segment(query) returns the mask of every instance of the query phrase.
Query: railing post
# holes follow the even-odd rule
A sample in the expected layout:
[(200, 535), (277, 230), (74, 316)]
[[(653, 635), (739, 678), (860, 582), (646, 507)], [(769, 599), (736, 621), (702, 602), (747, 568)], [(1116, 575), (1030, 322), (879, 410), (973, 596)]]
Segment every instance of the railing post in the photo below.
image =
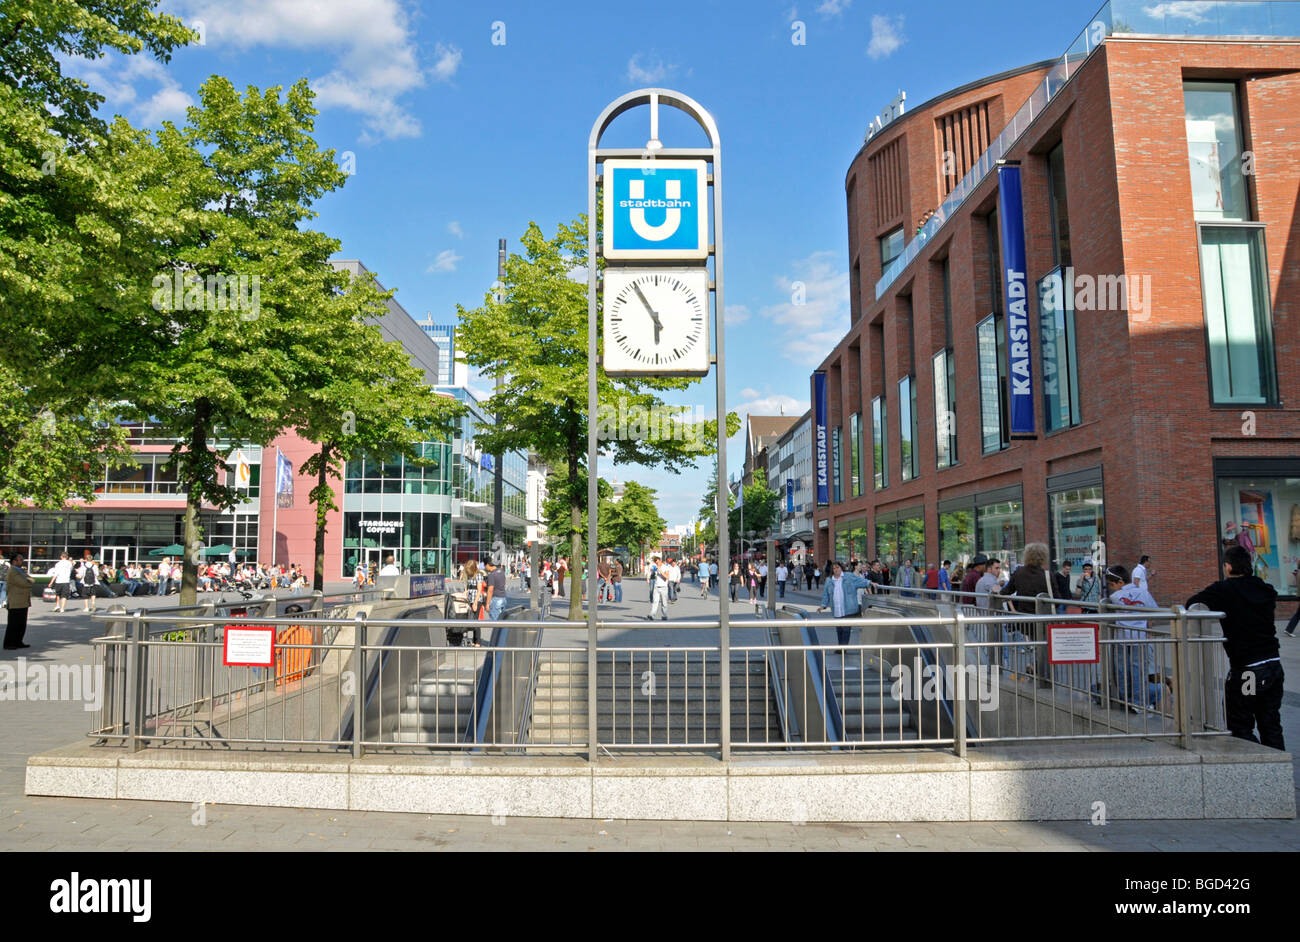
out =
[(1174, 682), (1174, 708), (1181, 747), (1190, 750), (1190, 729), (1187, 699), (1187, 678), (1190, 660), (1189, 655), (1188, 619), (1186, 610), (1181, 604), (1174, 609), (1176, 615), (1173, 625), (1173, 633), (1175, 641)]
[(954, 710), (954, 746), (956, 755), (960, 758), (966, 758), (966, 733), (967, 697), (965, 667), (966, 659), (965, 643), (966, 617), (957, 606), (954, 613), (953, 630), (955, 673)]
[(141, 750), (140, 741), (144, 710), (144, 691), (146, 666), (143, 642), (146, 628), (142, 620), (143, 610), (137, 610), (133, 615), (129, 636), (127, 667), (129, 737), (128, 750), (133, 753)]
[[(588, 718), (588, 761), (593, 764), (597, 761), (598, 753), (597, 683), (598, 679), (597, 651), (598, 647), (598, 628), (595, 618), (591, 617), (588, 624), (587, 647), (587, 670), (586, 703)], [(595, 598), (588, 603), (595, 609)]]
[(366, 625), (366, 616), (364, 612), (358, 612), (354, 617), (353, 664), (355, 674), (354, 695), (352, 754), (354, 759), (361, 759), (363, 755), (362, 741), (364, 737), (366, 680), (363, 662), (363, 648)]

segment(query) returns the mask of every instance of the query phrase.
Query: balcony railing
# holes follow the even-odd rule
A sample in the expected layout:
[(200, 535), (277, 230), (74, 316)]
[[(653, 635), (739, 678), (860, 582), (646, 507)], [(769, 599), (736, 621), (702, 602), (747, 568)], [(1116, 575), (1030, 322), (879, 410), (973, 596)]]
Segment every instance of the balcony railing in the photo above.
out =
[(983, 154), (894, 261), (884, 271), (876, 284), (875, 297), (880, 298), (995, 168), (998, 163), (1078, 71), (1087, 58), (1112, 34), (1227, 37), (1300, 37), (1300, 0), (1258, 0), (1249, 3), (1236, 0), (1187, 0), (1156, 3), (1151, 0), (1114, 0), (1103, 5)]

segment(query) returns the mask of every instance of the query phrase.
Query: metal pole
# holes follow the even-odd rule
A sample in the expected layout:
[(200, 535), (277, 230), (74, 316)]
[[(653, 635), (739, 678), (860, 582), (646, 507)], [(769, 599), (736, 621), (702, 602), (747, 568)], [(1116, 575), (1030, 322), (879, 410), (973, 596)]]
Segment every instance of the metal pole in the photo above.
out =
[(767, 568), (766, 589), (766, 602), (769, 612), (774, 613), (776, 608), (775, 599), (776, 588), (775, 584), (776, 578), (775, 574), (776, 562), (776, 540), (769, 538), (766, 542), (766, 564)]
[[(597, 257), (596, 154), (594, 147), (598, 141), (594, 140), (588, 156), (589, 179), (588, 184), (588, 410), (587, 418), (588, 456), (587, 464), (588, 484), (588, 525), (587, 544), (588, 558), (594, 558), (591, 551), (596, 541), (598, 508), (597, 433), (598, 390), (597, 292), (598, 261)], [(588, 718), (588, 761), (593, 764), (597, 758), (597, 650), (598, 640), (595, 566), (591, 564), (588, 568), (587, 706)], [(579, 566), (582, 560), (573, 560), (572, 565)]]
[(143, 610), (137, 610), (134, 614), (129, 634), (130, 642), (127, 649), (127, 687), (129, 706), (127, 722), (129, 723), (129, 737), (128, 750), (133, 753), (141, 750), (140, 737), (144, 709), (143, 704), (144, 673), (143, 644), (146, 629), (142, 621)]
[[(503, 455), (499, 453), (494, 456), (494, 483), (493, 540), (504, 548), (503, 513), (503, 471), (502, 467)], [(498, 287), (496, 295), (497, 304), (501, 304), (504, 299), (504, 284), (507, 240), (503, 238), (498, 240)], [(503, 387), (504, 375), (498, 372), (494, 389), (499, 393)], [(504, 554), (494, 558), (498, 567), (503, 567), (505, 563)], [(494, 422), (500, 422), (500, 416), (494, 416)]]
[(1176, 722), (1180, 738), (1180, 745), (1185, 750), (1190, 748), (1190, 728), (1187, 698), (1188, 683), (1187, 678), (1190, 661), (1189, 652), (1189, 627), (1186, 609), (1180, 605), (1175, 607), (1176, 617), (1172, 625), (1175, 642), (1174, 679), (1174, 701)]
[(273, 493), (273, 519), (272, 542), (272, 566), (276, 564), (277, 560), (278, 538), (278, 505), (279, 501), (278, 488), (279, 483), (278, 476), (280, 450), (278, 446), (274, 449), (276, 453), (275, 471)]
[(538, 541), (534, 539), (529, 547), (529, 569), (530, 609), (534, 614), (538, 611), (540, 594), (539, 585), (539, 571), (540, 555)]
[[(727, 423), (725, 375), (723, 244), (720, 137), (714, 137), (712, 160), (714, 227), (714, 282), (716, 350), (716, 377), (719, 502), (719, 577), (729, 573), (729, 531), (726, 501), (721, 498), (723, 482), (727, 480), (726, 467)], [(721, 700), (720, 735), (722, 762), (729, 762), (731, 747), (730, 701), (730, 648), (729, 597), (727, 592), (719, 591), (720, 696)], [(743, 477), (741, 484), (743, 496)]]
[(966, 758), (966, 731), (967, 699), (965, 665), (966, 658), (965, 645), (965, 616), (958, 606), (955, 611), (953, 630), (956, 689), (953, 693), (954, 701), (954, 746), (956, 755), (960, 758)]
[(353, 664), (355, 681), (354, 694), (352, 753), (354, 759), (361, 759), (363, 755), (365, 689), (365, 673), (363, 667), (363, 649), (366, 620), (366, 613), (358, 612), (355, 616), (353, 647)]

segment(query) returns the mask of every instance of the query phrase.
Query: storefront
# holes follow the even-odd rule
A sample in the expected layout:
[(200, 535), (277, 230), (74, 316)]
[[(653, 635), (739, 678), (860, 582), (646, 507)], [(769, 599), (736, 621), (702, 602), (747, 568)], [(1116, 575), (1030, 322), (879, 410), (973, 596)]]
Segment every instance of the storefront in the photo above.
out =
[(1295, 598), (1297, 594), (1296, 569), (1300, 562), (1300, 458), (1255, 459), (1237, 458), (1218, 458), (1214, 464), (1217, 526), (1222, 548), (1237, 543), (1252, 551), (1255, 559), (1255, 574), (1275, 588), (1281, 597)]
[(875, 528), (876, 546), (875, 557), (891, 567), (914, 557), (918, 564), (925, 562), (926, 555), (924, 507), (914, 507), (893, 511), (882, 512), (877, 515)]
[(834, 559), (844, 563), (851, 561), (859, 561), (867, 559), (867, 521), (865, 517), (836, 522), (835, 535), (835, 546)]
[(1050, 477), (1047, 481), (1051, 542), (1050, 550), (1053, 561), (1058, 565), (1069, 562), (1073, 568), (1071, 590), (1075, 589), (1082, 574), (1082, 565), (1089, 562), (1099, 565), (1106, 563), (1105, 550), (1106, 535), (1102, 467)]
[(1023, 489), (1019, 484), (1007, 487), (940, 501), (937, 508), (939, 543), (939, 561), (948, 560), (956, 564), (967, 565), (977, 552), (1000, 560), (1010, 569), (1020, 560), (1024, 549)]
[(451, 446), (447, 443), (423, 443), (424, 466), (398, 458), (380, 462), (369, 458), (346, 463), (342, 521), (342, 578), (351, 578), (358, 565), (382, 566), (389, 555), (404, 572), (416, 574), (449, 571), (452, 539), (452, 473)]

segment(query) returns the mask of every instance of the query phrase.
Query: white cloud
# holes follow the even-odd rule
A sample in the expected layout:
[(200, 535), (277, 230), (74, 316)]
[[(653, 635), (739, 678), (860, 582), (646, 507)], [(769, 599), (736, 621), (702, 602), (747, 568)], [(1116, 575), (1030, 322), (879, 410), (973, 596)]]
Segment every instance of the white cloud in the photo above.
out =
[(1162, 2), (1152, 6), (1143, 7), (1143, 12), (1149, 17), (1160, 18), (1184, 19), (1194, 23), (1200, 23), (1206, 20), (1204, 12), (1210, 9), (1212, 5), (1206, 2), (1197, 2), (1197, 0), (1173, 0), (1173, 2)]
[(792, 23), (798, 19), (798, 11), (796, 6), (792, 6), (787, 13), (787, 21)]
[[(67, 60), (68, 73), (89, 83), (92, 89), (105, 97), (106, 104), (117, 113), (127, 113), (138, 125), (155, 126), (165, 120), (183, 122), (187, 107), (196, 104), (195, 99), (182, 89), (179, 82), (169, 74), (162, 64), (144, 54), (127, 56), (111, 53), (94, 60), (72, 57)], [(142, 100), (141, 86), (157, 85), (156, 90), (142, 92), (149, 97)]]
[[(331, 70), (311, 81), (320, 108), (341, 107), (360, 113), (366, 130), (362, 139), (419, 137), (421, 124), (399, 99), (425, 84), (412, 29), (405, 10), (397, 0), (174, 0), (176, 11), (188, 22), (203, 21), (207, 49), (290, 48), (334, 56)], [(440, 44), (435, 47), (436, 61), (431, 70), (435, 80), (444, 81), (453, 76), (460, 61), (460, 50)]]
[(430, 273), (447, 272), (455, 271), (456, 265), (463, 257), (455, 254), (453, 250), (449, 249), (440, 252), (434, 262), (427, 267), (426, 272)]
[(901, 33), (904, 19), (901, 14), (894, 17), (877, 14), (872, 16), (871, 25), (872, 34), (867, 50), (867, 54), (874, 59), (884, 58), (890, 55), (900, 47), (905, 40)]
[(455, 76), (463, 57), (461, 50), (454, 46), (448, 46), (438, 43), (435, 50), (437, 58), (432, 70), (435, 78), (439, 81), (449, 81)]
[(459, 222), (455, 220), (448, 223), (447, 230), (448, 233), (455, 236), (459, 239), (463, 240), (464, 236), (463, 231)]
[(752, 388), (746, 388), (741, 390), (739, 395), (743, 399), (751, 399), (758, 398), (761, 394), (756, 390)]
[(648, 55), (644, 64), (642, 63), (643, 53), (636, 53), (628, 62), (626, 78), (630, 83), (642, 86), (653, 86), (660, 83), (677, 72), (679, 68), (678, 64), (666, 63), (661, 59), (657, 58), (651, 60)]
[(770, 320), (781, 334), (776, 345), (787, 359), (802, 367), (814, 367), (823, 360), (848, 329), (850, 304), (849, 273), (840, 260), (842, 254), (832, 251), (819, 251), (792, 264), (793, 276), (782, 275), (775, 278), (775, 285), (786, 300), (762, 308), (759, 315)]
[(838, 16), (851, 5), (852, 0), (824, 0), (817, 8), (817, 12), (825, 16)]
[(751, 317), (751, 313), (748, 307), (742, 304), (726, 305), (725, 310), (725, 325), (729, 327), (742, 324), (748, 321)]

